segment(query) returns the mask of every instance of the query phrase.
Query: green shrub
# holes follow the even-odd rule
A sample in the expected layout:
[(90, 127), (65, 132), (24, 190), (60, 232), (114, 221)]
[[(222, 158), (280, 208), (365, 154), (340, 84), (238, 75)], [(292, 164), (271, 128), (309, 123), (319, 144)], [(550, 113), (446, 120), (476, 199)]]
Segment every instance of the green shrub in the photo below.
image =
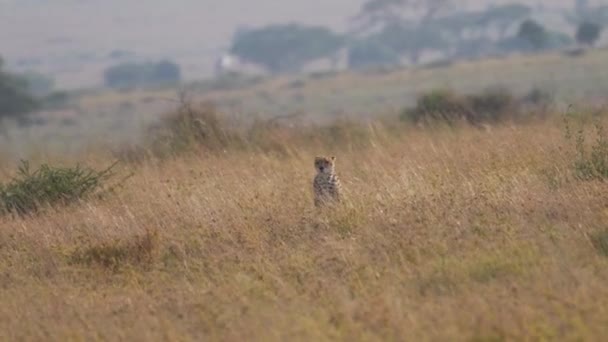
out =
[(38, 211), (43, 206), (65, 205), (83, 198), (101, 188), (108, 179), (113, 176), (112, 170), (115, 164), (102, 171), (98, 171), (88, 168), (79, 166), (62, 168), (54, 167), (44, 164), (34, 171), (30, 170), (29, 162), (23, 161), (15, 178), (6, 184), (0, 184), (0, 214), (12, 213), (22, 215)]

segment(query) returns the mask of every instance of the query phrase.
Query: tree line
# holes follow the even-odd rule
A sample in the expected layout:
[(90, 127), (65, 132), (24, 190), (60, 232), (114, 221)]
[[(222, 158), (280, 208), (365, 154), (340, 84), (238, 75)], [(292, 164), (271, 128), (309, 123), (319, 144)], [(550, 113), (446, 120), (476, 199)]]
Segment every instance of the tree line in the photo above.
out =
[[(598, 41), (602, 30), (601, 21), (608, 22), (608, 6), (597, 11), (590, 10), (577, 16), (578, 28), (574, 36), (549, 29), (533, 19), (533, 8), (519, 4), (510, 4), (491, 7), (483, 11), (471, 12), (457, 12), (451, 11), (456, 2), (452, 0), (368, 0), (351, 20), (350, 30), (343, 34), (336, 33), (325, 27), (296, 24), (276, 24), (237, 32), (232, 40), (230, 53), (249, 63), (259, 66), (270, 72), (297, 72), (309, 63), (320, 58), (335, 58), (338, 52), (346, 49), (349, 67), (356, 68), (383, 65), (396, 65), (407, 59), (412, 64), (419, 63), (423, 51), (438, 51), (449, 59), (463, 58), (520, 51), (536, 51), (563, 47), (576, 43), (591, 46)], [(596, 14), (603, 11), (607, 14), (604, 18)]]

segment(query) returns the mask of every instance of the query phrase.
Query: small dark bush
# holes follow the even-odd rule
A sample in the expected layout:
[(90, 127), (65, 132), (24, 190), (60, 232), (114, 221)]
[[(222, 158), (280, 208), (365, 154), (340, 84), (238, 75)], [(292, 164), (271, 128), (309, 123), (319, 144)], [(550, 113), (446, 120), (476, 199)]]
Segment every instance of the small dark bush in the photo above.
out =
[(18, 170), (17, 176), (7, 184), (0, 184), (0, 214), (12, 213), (22, 215), (38, 211), (43, 206), (65, 205), (88, 196), (101, 188), (108, 179), (114, 175), (112, 171), (115, 164), (103, 171), (99, 171), (79, 166), (68, 168), (52, 167), (45, 164), (36, 170), (31, 172), (29, 162), (23, 161)]
[(480, 94), (469, 95), (466, 100), (470, 110), (467, 112), (469, 116), (468, 121), (472, 123), (491, 122), (498, 122), (513, 116), (517, 111), (517, 103), (510, 91), (502, 88), (491, 88)]
[(488, 123), (496, 123), (511, 120), (523, 120), (522, 112), (525, 104), (535, 118), (543, 112), (537, 112), (538, 107), (550, 103), (551, 99), (549, 95), (539, 90), (534, 90), (522, 98), (517, 98), (507, 89), (499, 87), (492, 87), (479, 94), (461, 95), (448, 90), (435, 90), (421, 95), (418, 99), (415, 107), (405, 109), (401, 115), (401, 120), (416, 122), (414, 123), (425, 122), (429, 123), (436, 122), (444, 122), (450, 124), (461, 120), (474, 125)]
[(465, 99), (448, 90), (434, 90), (419, 97), (415, 108), (405, 110), (402, 115), (402, 118), (408, 120), (416, 122), (426, 121), (427, 122), (442, 121), (450, 123), (465, 117), (469, 109)]
[(204, 148), (208, 150), (223, 150), (229, 145), (240, 141), (239, 136), (234, 129), (230, 127), (214, 105), (206, 103), (196, 108), (183, 99), (177, 111), (167, 116), (157, 125), (152, 127), (150, 136), (153, 154), (160, 156), (188, 150), (192, 148)]

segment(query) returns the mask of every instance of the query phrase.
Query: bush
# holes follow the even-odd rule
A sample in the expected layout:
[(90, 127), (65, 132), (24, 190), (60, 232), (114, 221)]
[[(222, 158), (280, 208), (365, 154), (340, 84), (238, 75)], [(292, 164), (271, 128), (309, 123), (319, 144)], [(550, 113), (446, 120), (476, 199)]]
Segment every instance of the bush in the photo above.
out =
[(43, 206), (65, 205), (83, 198), (100, 189), (109, 178), (113, 176), (112, 170), (115, 164), (102, 171), (96, 171), (92, 169), (79, 166), (69, 168), (52, 167), (45, 164), (38, 169), (32, 172), (28, 162), (23, 161), (15, 178), (7, 184), (0, 184), (0, 215), (9, 213), (23, 215), (37, 211)]
[(162, 119), (160, 123), (152, 127), (150, 136), (153, 154), (160, 156), (180, 152), (194, 148), (204, 148), (208, 150), (223, 150), (229, 145), (241, 141), (235, 129), (228, 128), (227, 123), (223, 121), (219, 112), (213, 104), (206, 103), (196, 108), (184, 100), (181, 100), (180, 107), (174, 112)]
[(405, 109), (401, 115), (401, 120), (416, 122), (446, 122), (450, 124), (462, 120), (471, 124), (496, 123), (511, 120), (523, 120), (522, 111), (524, 103), (533, 106), (536, 114), (537, 107), (548, 104), (549, 100), (543, 92), (535, 89), (522, 98), (517, 98), (507, 89), (499, 87), (487, 88), (483, 93), (468, 95), (460, 95), (448, 90), (435, 90), (421, 95), (418, 99), (415, 107)]
[(487, 122), (498, 122), (512, 117), (518, 111), (516, 100), (509, 90), (498, 87), (499, 88), (491, 88), (480, 94), (471, 95), (466, 98), (466, 102), (468, 103), (470, 110), (467, 112), (469, 116), (467, 119), (472, 123)]
[(468, 109), (465, 99), (448, 90), (435, 90), (422, 95), (417, 100), (416, 108), (405, 110), (401, 118), (416, 122), (425, 121), (441, 121), (452, 122), (462, 118)]
[(511, 111), (516, 109), (516, 102), (509, 91), (501, 88), (492, 88), (480, 94), (465, 96), (458, 95), (450, 91), (444, 90), (435, 90), (422, 95), (418, 98), (416, 107), (412, 109), (406, 109), (402, 115), (402, 118), (416, 122), (424, 121), (431, 122), (439, 121), (451, 123), (464, 119), (468, 122), (474, 124), (485, 122), (497, 122), (502, 120), (511, 115)]

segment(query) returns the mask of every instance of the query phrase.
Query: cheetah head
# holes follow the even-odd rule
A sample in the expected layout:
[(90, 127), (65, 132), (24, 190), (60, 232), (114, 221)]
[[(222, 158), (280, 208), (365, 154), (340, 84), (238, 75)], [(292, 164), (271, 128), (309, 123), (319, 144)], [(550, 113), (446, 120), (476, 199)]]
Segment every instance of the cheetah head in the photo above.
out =
[(316, 157), (315, 160), (315, 167), (318, 173), (332, 173), (334, 172), (335, 162), (336, 158), (333, 156), (329, 157)]

